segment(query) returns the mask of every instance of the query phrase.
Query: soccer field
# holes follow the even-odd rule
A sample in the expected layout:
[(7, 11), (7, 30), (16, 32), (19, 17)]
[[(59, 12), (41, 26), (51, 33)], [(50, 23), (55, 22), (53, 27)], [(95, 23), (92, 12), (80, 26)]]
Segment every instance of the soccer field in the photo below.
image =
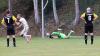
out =
[(47, 39), (37, 38), (33, 38), (31, 43), (27, 44), (23, 38), (17, 38), (17, 47), (12, 47), (11, 45), (8, 49), (6, 46), (6, 39), (4, 38), (0, 38), (0, 56), (100, 56), (100, 38), (98, 37), (95, 38), (95, 40), (94, 45), (91, 45), (89, 40), (88, 45), (86, 45), (85, 46), (84, 41), (82, 37), (80, 39), (80, 37), (78, 38), (63, 39), (51, 39), (45, 38)]

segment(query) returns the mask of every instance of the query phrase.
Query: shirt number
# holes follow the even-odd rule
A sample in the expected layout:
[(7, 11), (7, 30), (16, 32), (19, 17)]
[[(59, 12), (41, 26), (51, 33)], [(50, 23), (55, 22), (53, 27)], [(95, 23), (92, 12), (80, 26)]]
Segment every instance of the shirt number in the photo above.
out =
[(90, 16), (88, 16), (88, 20), (91, 21), (92, 19), (92, 17)]
[(7, 18), (9, 24), (10, 19), (11, 18)]

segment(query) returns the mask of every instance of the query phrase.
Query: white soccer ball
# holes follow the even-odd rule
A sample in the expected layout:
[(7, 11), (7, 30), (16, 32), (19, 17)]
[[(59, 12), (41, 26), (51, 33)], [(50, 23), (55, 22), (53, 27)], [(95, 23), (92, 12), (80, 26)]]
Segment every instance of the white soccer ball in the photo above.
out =
[(50, 36), (50, 33), (46, 33), (47, 36)]
[(74, 32), (72, 29), (71, 32)]

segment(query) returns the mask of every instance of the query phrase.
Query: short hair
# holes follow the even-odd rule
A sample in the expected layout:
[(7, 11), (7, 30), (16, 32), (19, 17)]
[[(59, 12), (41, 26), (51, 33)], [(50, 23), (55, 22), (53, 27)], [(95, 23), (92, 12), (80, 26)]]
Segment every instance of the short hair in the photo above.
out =
[(4, 13), (3, 15), (6, 16), (8, 14), (10, 14), (10, 11), (7, 9)]
[(22, 17), (22, 14), (16, 14), (18, 15)]

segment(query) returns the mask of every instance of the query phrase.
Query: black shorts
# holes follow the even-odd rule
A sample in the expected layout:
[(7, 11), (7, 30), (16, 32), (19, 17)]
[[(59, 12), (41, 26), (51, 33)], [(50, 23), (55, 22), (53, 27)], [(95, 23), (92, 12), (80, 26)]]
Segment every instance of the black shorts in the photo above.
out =
[(93, 24), (85, 24), (85, 33), (93, 33)]
[(14, 26), (7, 26), (7, 35), (15, 35), (15, 31)]

